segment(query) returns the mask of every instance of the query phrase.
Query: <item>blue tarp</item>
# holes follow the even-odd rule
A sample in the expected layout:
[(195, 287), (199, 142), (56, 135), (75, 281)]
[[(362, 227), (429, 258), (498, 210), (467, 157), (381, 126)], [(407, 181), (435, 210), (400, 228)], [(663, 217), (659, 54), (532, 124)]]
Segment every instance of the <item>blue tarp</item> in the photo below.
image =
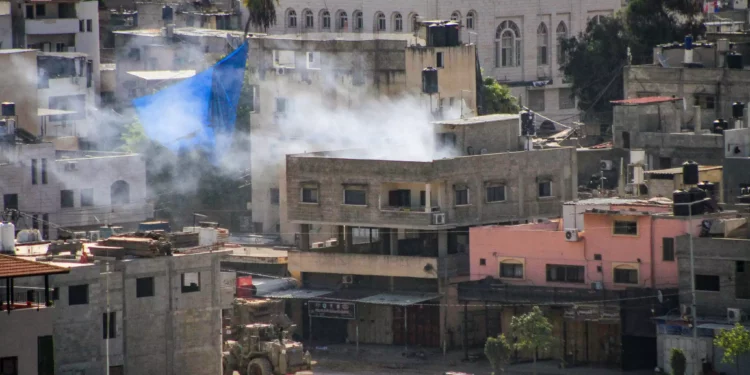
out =
[(191, 77), (151, 95), (137, 98), (132, 101), (145, 132), (148, 137), (174, 152), (197, 147), (208, 153), (215, 163), (220, 158), (219, 151), (228, 150), (228, 143), (235, 128), (236, 112), (243, 83), (249, 43), (245, 42), (237, 49), (210, 68)]

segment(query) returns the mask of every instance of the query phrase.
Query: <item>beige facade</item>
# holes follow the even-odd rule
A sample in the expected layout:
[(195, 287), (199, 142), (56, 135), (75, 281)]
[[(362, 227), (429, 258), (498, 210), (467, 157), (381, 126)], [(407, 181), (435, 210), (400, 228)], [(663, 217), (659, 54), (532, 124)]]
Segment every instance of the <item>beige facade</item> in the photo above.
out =
[(3, 66), (6, 71), (11, 71), (15, 74), (4, 74), (3, 78), (0, 82), (0, 101), (5, 102), (12, 102), (16, 103), (17, 127), (24, 129), (34, 134), (38, 134), (38, 128), (39, 120), (37, 114), (39, 103), (37, 95), (37, 57), (38, 51), (34, 50), (0, 49), (0, 66)]
[(434, 108), (446, 111), (459, 107), (468, 116), (476, 111), (476, 45), (463, 45), (454, 47), (410, 47), (406, 49), (405, 57), (406, 61), (406, 86), (410, 92), (417, 95), (421, 93), (422, 79), (422, 69), (429, 67), (438, 68), (438, 79), (439, 91)]
[[(680, 189), (685, 189), (683, 178), (682, 168), (675, 168), (663, 170), (652, 170), (645, 172), (646, 180), (646, 184), (648, 188), (649, 197), (666, 197), (671, 199), (674, 191)], [(722, 186), (723, 176), (723, 166), (699, 166), (699, 179), (701, 182), (706, 181), (713, 183), (715, 191), (718, 195), (716, 197), (719, 202), (724, 202), (724, 186)]]

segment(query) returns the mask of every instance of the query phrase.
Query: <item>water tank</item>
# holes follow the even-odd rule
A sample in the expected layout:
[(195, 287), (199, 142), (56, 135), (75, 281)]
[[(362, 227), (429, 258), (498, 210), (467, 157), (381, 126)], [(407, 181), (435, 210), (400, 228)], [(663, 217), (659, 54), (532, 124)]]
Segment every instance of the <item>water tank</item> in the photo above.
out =
[(450, 22), (445, 25), (446, 41), (446, 46), (450, 47), (453, 46), (460, 46), (460, 27), (458, 23), (454, 22)]
[(428, 46), (433, 47), (441, 47), (446, 46), (446, 28), (444, 25), (434, 24), (428, 27)]
[(162, 20), (167, 21), (172, 21), (173, 19), (173, 8), (170, 6), (164, 6), (162, 9)]
[(23, 229), (17, 234), (16, 239), (18, 243), (30, 243), (37, 242), (41, 241), (41, 235), (38, 229)]
[(726, 120), (720, 118), (712, 122), (712, 132), (716, 134), (722, 134), (724, 130), (728, 128), (729, 124)]
[(427, 67), (422, 72), (422, 89), (423, 93), (430, 94), (434, 94), (438, 92), (438, 70), (431, 67)]
[(734, 118), (741, 118), (744, 116), (744, 112), (745, 104), (742, 102), (736, 102), (732, 104), (732, 114)]
[(693, 48), (693, 39), (691, 35), (689, 35), (684, 38), (684, 48), (687, 50), (689, 50)]
[[(697, 202), (702, 200), (706, 198), (707, 196), (705, 191), (697, 187), (693, 187), (688, 190), (690, 196), (691, 202)], [(692, 212), (687, 213), (694, 215), (702, 215), (705, 211), (705, 204), (700, 203), (696, 203), (688, 207)]]
[(211, 228), (204, 228), (200, 227), (202, 228), (197, 228), (199, 235), (199, 246), (210, 246), (216, 244), (218, 241), (218, 230)]
[(731, 52), (726, 55), (726, 63), (728, 68), (731, 69), (738, 69), (740, 70), (744, 68), (744, 66), (741, 54), (735, 52)]
[(716, 199), (715, 192), (715, 184), (709, 181), (703, 181), (697, 185), (698, 187), (706, 192), (707, 197), (711, 198), (715, 200)]
[(13, 102), (3, 102), (0, 106), (0, 114), (5, 117), (6, 116), (14, 116), (16, 115), (15, 108), (15, 103)]
[(693, 161), (688, 161), (683, 164), (682, 170), (683, 174), (683, 185), (694, 185), (698, 184), (699, 180), (699, 168), (698, 164)]
[(0, 252), (15, 254), (15, 227), (13, 223), (9, 222), (2, 222), (0, 225)]
[(681, 203), (691, 203), (691, 196), (689, 192), (682, 190), (677, 190), (673, 192), (673, 201), (674, 205), (673, 208), (673, 212), (674, 216), (689, 216), (689, 209), (688, 205), (682, 205)]

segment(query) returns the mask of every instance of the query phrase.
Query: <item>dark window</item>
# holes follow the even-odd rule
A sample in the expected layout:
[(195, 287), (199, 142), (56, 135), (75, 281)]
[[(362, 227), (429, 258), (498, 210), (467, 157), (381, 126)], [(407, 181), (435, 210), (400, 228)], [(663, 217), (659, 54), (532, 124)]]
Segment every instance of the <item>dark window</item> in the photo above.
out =
[(48, 183), (47, 170), (48, 163), (46, 158), (42, 158), (44, 159), (41, 159), (41, 180), (42, 184), (46, 184)]
[(61, 190), (61, 207), (64, 208), (70, 208), (74, 207), (74, 191), (72, 190)]
[(500, 277), (507, 278), (523, 278), (523, 264), (517, 263), (500, 263)]
[(440, 133), (439, 135), (440, 141), (440, 145), (443, 147), (455, 147), (456, 145), (456, 135), (453, 133)]
[(200, 291), (200, 273), (196, 272), (190, 272), (188, 273), (183, 273), (181, 276), (181, 292), (184, 293), (196, 292)]
[(51, 300), (56, 301), (54, 300), (59, 300), (59, 287), (54, 287), (52, 290), (51, 296)]
[(110, 188), (111, 204), (114, 205), (126, 204), (130, 203), (129, 188), (129, 184), (122, 180), (118, 180), (112, 184)]
[(94, 189), (92, 188), (88, 188), (86, 189), (81, 189), (81, 205), (82, 207), (86, 207), (93, 206), (94, 204)]
[(498, 202), (505, 201), (505, 186), (491, 186), (486, 188), (487, 202)]
[(405, 189), (400, 189), (394, 190), (389, 191), (389, 206), (394, 207), (411, 207), (411, 190)]
[(597, 266), (597, 271), (598, 273), (602, 273), (603, 271), (602, 266)]
[(276, 112), (279, 113), (285, 113), (287, 109), (287, 99), (282, 97), (277, 97), (276, 100)]
[(425, 207), (427, 206), (426, 197), (426, 191), (420, 191), (420, 206)]
[(672, 164), (671, 162), (671, 158), (667, 157), (659, 157), (659, 168), (662, 169), (666, 169), (671, 168)]
[(116, 312), (111, 312), (107, 313), (103, 313), (102, 316), (103, 320), (102, 321), (103, 324), (102, 329), (103, 335), (103, 339), (111, 339), (116, 337)]
[(88, 20), (86, 20), (86, 26), (87, 32), (92, 32), (92, 20), (90, 19)]
[(633, 269), (619, 268), (614, 269), (614, 283), (633, 284), (638, 284), (638, 274), (637, 270)]
[(82, 285), (73, 285), (68, 287), (68, 293), (69, 305), (81, 305), (89, 303), (89, 297), (88, 293), (89, 287), (87, 283)]
[(466, 188), (457, 188), (455, 191), (455, 204), (456, 206), (463, 205), (468, 205), (469, 203), (468, 189)]
[(613, 233), (617, 235), (638, 235), (637, 226), (637, 221), (621, 221), (615, 220), (614, 223)]
[(83, 32), (85, 31), (84, 20), (79, 20), (79, 32)]
[(630, 148), (630, 136), (629, 132), (622, 132), (622, 138), (623, 148), (628, 149)]
[(36, 7), (36, 16), (45, 16), (46, 14), (46, 9), (44, 4), (37, 4)]
[(37, 166), (38, 162), (37, 159), (32, 159), (31, 162), (31, 183), (34, 185), (38, 184), (37, 183)]
[(27, 5), (26, 8), (26, 19), (34, 19), (34, 6), (32, 5)]
[(136, 278), (136, 298), (149, 297), (154, 296), (154, 277), (146, 277), (142, 278)]
[(716, 291), (716, 292), (720, 291), (720, 277), (715, 275), (695, 275), (695, 280), (696, 290), (705, 291)]
[[(55, 371), (54, 367), (54, 354), (53, 335), (49, 335), (45, 336), (37, 336), (37, 375), (54, 375)], [(0, 371), (0, 375), (4, 372)]]
[(664, 237), (662, 243), (663, 241), (663, 261), (674, 261), (675, 259), (674, 242), (674, 238), (670, 238)]
[(42, 238), (46, 240), (49, 240), (49, 214), (43, 214), (42, 217)]
[(309, 203), (318, 203), (318, 190), (317, 188), (309, 187), (304, 187), (306, 188), (302, 188), (302, 202)]
[(486, 259), (484, 258), (480, 258), (479, 263), (480, 266), (485, 266), (486, 264)]
[(735, 284), (735, 291), (737, 299), (750, 299), (750, 272), (747, 272), (747, 261), (736, 261)]
[(538, 196), (541, 197), (549, 197), (552, 195), (551, 188), (551, 182), (549, 181), (543, 181), (545, 182), (540, 182), (538, 185)]
[(140, 49), (138, 48), (131, 48), (128, 54), (128, 57), (133, 60), (138, 61), (140, 61), (141, 58), (140, 53)]
[(4, 209), (13, 209), (17, 210), (18, 208), (18, 195), (16, 194), (4, 194)]
[(443, 55), (443, 53), (441, 52), (437, 52), (436, 55), (436, 64), (437, 68), (444, 68)]
[(567, 282), (582, 283), (585, 281), (584, 266), (551, 265), (547, 265), (546, 268), (547, 281), (554, 282)]
[(739, 273), (744, 273), (745, 271), (745, 261), (737, 261), (736, 264), (736, 272)]
[(602, 255), (600, 254), (594, 254), (594, 260), (599, 261), (603, 260), (602, 259)]
[(270, 191), (270, 196), (271, 204), (278, 205), (279, 203), (280, 198), (279, 195), (279, 189), (277, 188), (271, 188)]
[(0, 359), (0, 375), (19, 375), (18, 362), (18, 357), (4, 357)]
[(38, 214), (33, 214), (32, 217), (32, 229), (39, 229), (39, 223)]
[(351, 205), (366, 205), (366, 194), (365, 190), (357, 189), (344, 189), (344, 204)]

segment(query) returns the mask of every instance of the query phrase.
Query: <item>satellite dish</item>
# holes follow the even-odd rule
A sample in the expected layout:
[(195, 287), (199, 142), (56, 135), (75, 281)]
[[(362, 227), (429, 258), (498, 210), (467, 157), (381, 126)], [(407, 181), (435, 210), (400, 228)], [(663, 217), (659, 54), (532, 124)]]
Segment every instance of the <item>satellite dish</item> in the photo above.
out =
[(657, 298), (659, 302), (659, 303), (663, 303), (663, 298), (664, 300), (663, 294), (661, 290), (658, 290), (657, 293)]

